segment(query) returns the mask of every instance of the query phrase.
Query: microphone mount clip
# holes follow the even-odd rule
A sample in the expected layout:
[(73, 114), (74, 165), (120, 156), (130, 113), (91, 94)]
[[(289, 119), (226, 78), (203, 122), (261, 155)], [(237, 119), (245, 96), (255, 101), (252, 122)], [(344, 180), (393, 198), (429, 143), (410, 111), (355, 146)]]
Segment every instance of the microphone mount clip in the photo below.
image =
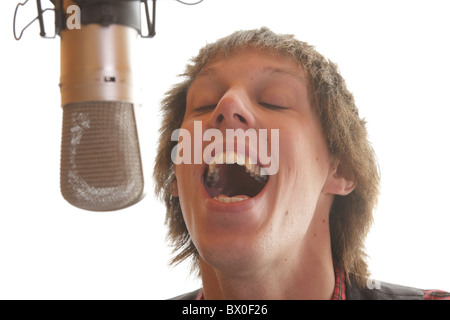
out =
[[(72, 2), (79, 6), (81, 10), (81, 24), (98, 23), (105, 26), (112, 24), (118, 24), (127, 25), (136, 29), (142, 38), (152, 38), (155, 36), (156, 0), (152, 0), (152, 12), (150, 17), (148, 0), (72, 0)], [(37, 20), (40, 27), (40, 35), (42, 38), (53, 39), (63, 30), (66, 28), (67, 14), (63, 9), (63, 0), (51, 0), (55, 7), (43, 9), (41, 0), (36, 0), (37, 8), (37, 16), (26, 25), (17, 36), (16, 20), (19, 7), (27, 4), (29, 0), (24, 2), (17, 4), (14, 15), (13, 24), (13, 32), (16, 40), (20, 40), (25, 30)], [(45, 27), (43, 14), (48, 11), (55, 11), (55, 34), (48, 37)], [(140, 16), (140, 7), (135, 5), (137, 1), (144, 5), (145, 17), (145, 25), (148, 31), (148, 34), (143, 34)], [(88, 9), (83, 11), (84, 8)]]

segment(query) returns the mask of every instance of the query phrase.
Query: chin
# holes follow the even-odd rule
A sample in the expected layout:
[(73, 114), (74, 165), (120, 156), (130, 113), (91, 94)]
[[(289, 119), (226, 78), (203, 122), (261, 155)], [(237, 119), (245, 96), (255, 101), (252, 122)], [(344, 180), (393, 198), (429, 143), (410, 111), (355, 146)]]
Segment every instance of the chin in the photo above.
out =
[(231, 242), (233, 243), (215, 240), (214, 243), (199, 247), (199, 252), (202, 260), (217, 271), (224, 273), (230, 273), (237, 276), (240, 274), (246, 274), (254, 271), (264, 264), (266, 254), (268, 253), (265, 245), (259, 241), (255, 240), (251, 241), (248, 239), (235, 240)]

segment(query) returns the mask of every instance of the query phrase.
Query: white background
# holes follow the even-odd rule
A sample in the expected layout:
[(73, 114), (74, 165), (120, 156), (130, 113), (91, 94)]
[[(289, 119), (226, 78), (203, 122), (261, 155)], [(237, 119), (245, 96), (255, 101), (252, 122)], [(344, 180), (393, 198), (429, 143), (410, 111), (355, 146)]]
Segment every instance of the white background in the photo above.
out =
[[(200, 281), (188, 276), (188, 264), (168, 268), (170, 250), (165, 240), (164, 207), (153, 195), (152, 173), (159, 122), (159, 105), (164, 93), (176, 82), (186, 63), (203, 45), (236, 30), (267, 26), (278, 33), (293, 33), (298, 38), (316, 46), (317, 50), (338, 64), (350, 90), (354, 93), (361, 116), (366, 118), (371, 140), (378, 156), (382, 177), (382, 192), (373, 227), (367, 241), (371, 272), (375, 279), (423, 288), (450, 290), (449, 226), (450, 222), (449, 196), (450, 166), (449, 142), (450, 93), (450, 6), (448, 1), (426, 0), (418, 1), (382, 0), (370, 1), (206, 0), (198, 6), (185, 6), (172, 0), (157, 1), (157, 36), (152, 39), (140, 39), (144, 98), (140, 117), (148, 196), (137, 205), (117, 212), (97, 213), (80, 210), (71, 206), (63, 200), (59, 190), (59, 158), (62, 115), (59, 91), (59, 38), (48, 40), (40, 38), (37, 23), (26, 31), (21, 41), (14, 41), (12, 30), (13, 13), (17, 0), (2, 1), (0, 16), (1, 51), (0, 68), (1, 111), (0, 122), (0, 299), (164, 299), (200, 287)], [(35, 14), (35, 0), (19, 11), (18, 28), (23, 27)]]

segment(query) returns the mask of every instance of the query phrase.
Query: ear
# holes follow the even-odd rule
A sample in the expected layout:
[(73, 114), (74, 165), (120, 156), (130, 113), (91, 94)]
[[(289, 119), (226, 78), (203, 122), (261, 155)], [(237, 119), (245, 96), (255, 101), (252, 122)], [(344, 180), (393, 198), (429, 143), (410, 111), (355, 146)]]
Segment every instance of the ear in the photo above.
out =
[(178, 189), (177, 180), (175, 177), (171, 184), (171, 192), (172, 196), (177, 197), (179, 196)]
[(357, 184), (355, 180), (348, 174), (344, 174), (343, 169), (341, 165), (337, 159), (336, 161), (330, 165), (330, 168), (326, 183), (325, 184), (323, 190), (326, 193), (337, 195), (345, 196), (349, 194), (356, 188)]

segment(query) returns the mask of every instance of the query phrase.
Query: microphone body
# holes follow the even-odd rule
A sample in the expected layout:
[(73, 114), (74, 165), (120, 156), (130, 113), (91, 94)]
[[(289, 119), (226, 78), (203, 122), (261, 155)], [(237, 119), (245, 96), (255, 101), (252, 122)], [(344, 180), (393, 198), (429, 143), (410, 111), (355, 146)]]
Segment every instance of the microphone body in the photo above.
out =
[[(79, 208), (95, 211), (110, 211), (124, 208), (134, 204), (144, 197), (144, 182), (135, 112), (139, 104), (139, 79), (137, 75), (136, 43), (140, 30), (137, 29), (140, 24), (140, 1), (92, 0), (77, 2), (81, 11), (81, 29), (64, 29), (60, 31), (61, 45), (61, 73), (60, 84), (63, 119), (61, 150), (61, 193), (68, 202)], [(76, 3), (64, 0), (62, 9), (66, 12), (67, 7)]]

